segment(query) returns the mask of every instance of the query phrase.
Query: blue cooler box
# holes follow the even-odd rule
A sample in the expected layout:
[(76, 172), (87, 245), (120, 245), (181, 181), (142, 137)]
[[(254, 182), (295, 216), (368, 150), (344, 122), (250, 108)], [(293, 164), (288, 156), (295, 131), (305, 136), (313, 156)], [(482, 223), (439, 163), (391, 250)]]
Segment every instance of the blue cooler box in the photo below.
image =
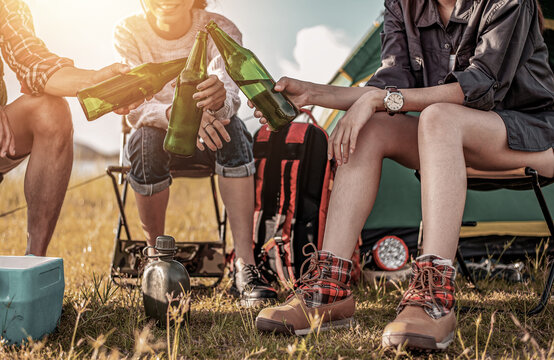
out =
[(34, 339), (39, 339), (55, 329), (61, 316), (64, 288), (64, 281), (63, 260), (59, 258), (26, 256), (0, 256), (0, 336), (12, 344), (20, 342), (30, 336)]

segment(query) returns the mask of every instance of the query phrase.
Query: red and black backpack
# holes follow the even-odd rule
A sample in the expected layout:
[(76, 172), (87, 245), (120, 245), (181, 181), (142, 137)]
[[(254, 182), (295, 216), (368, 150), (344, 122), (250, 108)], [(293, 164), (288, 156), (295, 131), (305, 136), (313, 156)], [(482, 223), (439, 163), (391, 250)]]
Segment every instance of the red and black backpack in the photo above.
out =
[(254, 135), (254, 155), (256, 166), (256, 175), (255, 179), (256, 198), (254, 218), (254, 253), (258, 267), (268, 280), (295, 281), (300, 275), (300, 267), (307, 257), (303, 253), (304, 245), (311, 243), (321, 249), (329, 199), (333, 178), (332, 164), (327, 158), (327, 133), (317, 125), (293, 122), (286, 128), (278, 132), (271, 132), (265, 124)]

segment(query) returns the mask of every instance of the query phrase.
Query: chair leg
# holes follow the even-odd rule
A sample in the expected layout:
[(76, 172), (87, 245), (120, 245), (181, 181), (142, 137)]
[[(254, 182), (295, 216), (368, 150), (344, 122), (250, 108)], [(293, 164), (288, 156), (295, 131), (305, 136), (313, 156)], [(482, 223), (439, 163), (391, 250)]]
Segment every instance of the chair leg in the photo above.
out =
[(116, 240), (120, 238), (120, 234), (121, 226), (123, 226), (128, 240), (131, 240), (130, 230), (128, 225), (124, 207), (125, 207), (126, 198), (127, 192), (127, 180), (124, 181), (123, 195), (120, 195), (117, 179), (109, 169), (107, 172), (112, 181), (113, 188), (116, 195), (117, 202), (120, 214), (119, 215), (118, 228), (116, 236)]
[(460, 249), (459, 246), (456, 253), (456, 259), (460, 267), (461, 272), (464, 277), (465, 277), (467, 281), (473, 284), (475, 291), (479, 292), (480, 294), (481, 290), (478, 286), (476, 281), (472, 274), (468, 269)]
[(226, 236), (227, 214), (224, 206), (222, 210), (223, 214), (221, 214), (218, 201), (217, 194), (217, 188), (215, 182), (214, 175), (210, 175), (210, 182), (212, 190), (212, 195), (214, 204), (214, 208), (216, 213), (216, 219), (218, 227), (219, 237), (220, 242), (225, 243)]
[[(533, 176), (533, 181), (532, 183), (535, 194), (539, 203), (550, 233), (550, 248), (552, 248), (554, 240), (554, 226), (553, 221), (539, 183), (538, 173), (535, 170), (527, 168), (527, 173)], [(538, 314), (543, 311), (547, 304), (549, 299), (551, 290), (554, 282), (554, 260), (550, 267), (549, 275), (545, 285), (545, 287), (541, 296), (539, 304), (529, 311), (527, 313), (528, 316), (532, 316)]]

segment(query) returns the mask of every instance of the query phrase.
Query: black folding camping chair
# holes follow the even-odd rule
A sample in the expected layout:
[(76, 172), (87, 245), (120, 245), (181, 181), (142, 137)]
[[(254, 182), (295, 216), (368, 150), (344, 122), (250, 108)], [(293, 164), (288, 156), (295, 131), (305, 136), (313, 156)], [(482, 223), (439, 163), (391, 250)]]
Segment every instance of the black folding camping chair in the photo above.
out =
[[(528, 167), (506, 171), (479, 171), (471, 168), (467, 168), (467, 186), (468, 190), (486, 191), (502, 189), (515, 190), (534, 190), (538, 202), (550, 233), (550, 239), (548, 253), (554, 250), (554, 226), (552, 217), (541, 189), (543, 187), (554, 183), (554, 178), (549, 178), (539, 175), (537, 171)], [(538, 305), (525, 313), (529, 316), (535, 315), (543, 311), (548, 302), (554, 280), (554, 259), (551, 259), (549, 274), (547, 279)], [(459, 246), (456, 256), (462, 275), (480, 291), (473, 276), (467, 267)], [(475, 226), (477, 223), (463, 223), (462, 226)], [(420, 179), (420, 174), (416, 170), (416, 176)]]
[[(133, 284), (139, 276), (144, 264), (142, 251), (147, 245), (145, 240), (132, 237), (125, 209), (127, 199), (129, 184), (127, 175), (130, 167), (123, 165), (124, 148), (131, 130), (127, 123), (125, 115), (123, 116), (119, 163), (117, 166), (109, 166), (106, 171), (111, 180), (119, 211), (119, 216), (116, 224), (111, 272), (111, 279), (118, 284)], [(212, 192), (216, 221), (218, 232), (216, 241), (200, 242), (177, 242), (176, 245), (178, 249), (175, 258), (185, 266), (191, 278), (211, 278), (216, 280), (210, 285), (215, 286), (222, 280), (227, 263), (226, 244), (227, 214), (225, 208), (220, 208), (218, 200), (218, 193), (215, 181), (215, 175), (210, 168), (200, 165), (196, 165), (191, 168), (175, 170), (171, 170), (171, 177), (209, 178)]]

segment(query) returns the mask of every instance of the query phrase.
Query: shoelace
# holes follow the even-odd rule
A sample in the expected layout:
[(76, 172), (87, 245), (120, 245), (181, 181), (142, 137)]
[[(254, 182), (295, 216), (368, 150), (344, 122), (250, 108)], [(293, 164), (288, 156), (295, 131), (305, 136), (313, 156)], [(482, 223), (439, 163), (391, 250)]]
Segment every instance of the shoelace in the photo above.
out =
[(264, 285), (263, 284), (262, 280), (261, 282), (262, 276), (259, 270), (255, 265), (249, 264), (245, 264), (243, 269), (242, 272), (246, 275), (246, 279), (248, 284), (260, 285)]
[[(302, 249), (304, 256), (311, 256), (305, 260), (301, 266), (301, 276), (297, 279), (293, 285), (293, 291), (287, 298), (287, 300), (296, 295), (303, 296), (301, 297), (307, 296), (311, 299), (313, 293), (319, 291), (313, 286), (321, 281), (329, 282), (343, 288), (347, 288), (347, 285), (339, 281), (328, 278), (323, 279), (322, 275), (325, 269), (329, 273), (331, 272), (330, 267), (332, 264), (331, 259), (321, 259), (315, 245), (308, 243)], [(312, 252), (309, 252), (309, 247), (313, 248)], [(309, 264), (308, 268), (304, 270), (306, 264)]]
[[(434, 266), (421, 266), (415, 262), (416, 269), (414, 273), (414, 277), (410, 283), (408, 290), (405, 293), (399, 305), (399, 308), (410, 305), (432, 308), (428, 301), (430, 299), (435, 307), (440, 307), (444, 305), (438, 303), (435, 296), (435, 280), (443, 280), (446, 276)], [(443, 291), (449, 295), (453, 295), (453, 292), (441, 287), (441, 291)]]

